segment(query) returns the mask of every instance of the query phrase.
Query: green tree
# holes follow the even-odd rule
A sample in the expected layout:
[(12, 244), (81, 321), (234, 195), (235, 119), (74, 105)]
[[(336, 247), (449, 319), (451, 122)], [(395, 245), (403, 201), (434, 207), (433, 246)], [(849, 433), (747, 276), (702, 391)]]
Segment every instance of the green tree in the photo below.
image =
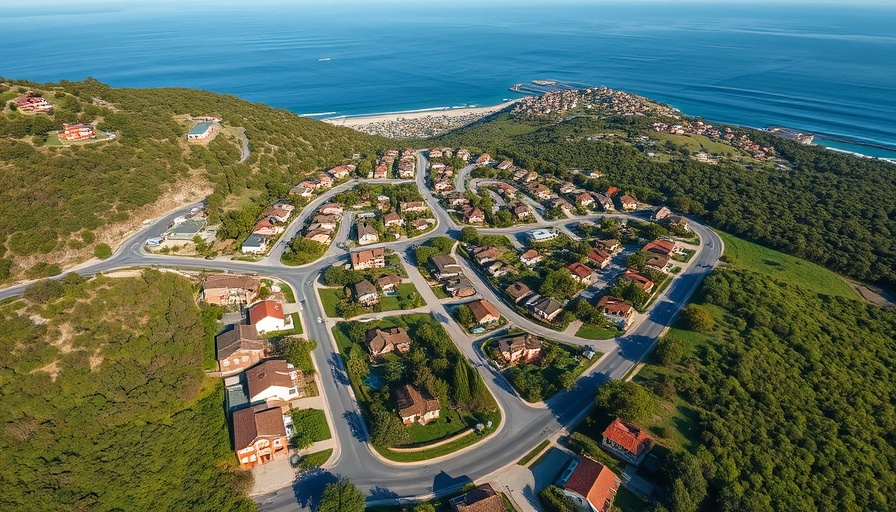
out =
[(635, 423), (643, 423), (651, 419), (657, 408), (656, 398), (646, 389), (640, 385), (629, 381), (611, 380), (599, 386), (595, 402), (596, 406), (612, 416), (617, 416), (625, 420)]
[(413, 512), (436, 512), (435, 506), (430, 503), (421, 503), (414, 506)]
[(387, 409), (382, 404), (376, 403), (371, 408), (372, 423), (371, 436), (371, 440), (373, 444), (381, 447), (393, 447), (410, 442), (410, 438), (407, 430), (395, 412)]
[(473, 227), (467, 227), (462, 228), (461, 233), (460, 240), (466, 244), (470, 244), (477, 245), (479, 241), (479, 235), (477, 229)]
[(316, 512), (364, 512), (366, 501), (364, 495), (356, 486), (346, 479), (343, 479), (336, 482), (328, 484), (325, 488), (320, 502)]
[(469, 328), (474, 326), (476, 322), (475, 317), (471, 309), (468, 305), (464, 304), (458, 307), (457, 314), (457, 318), (459, 323), (465, 327)]
[(711, 313), (707, 308), (698, 304), (688, 304), (682, 311), (681, 315), (687, 327), (695, 332), (708, 333), (712, 331), (715, 323)]
[(346, 368), (350, 375), (360, 379), (366, 378), (369, 374), (370, 369), (366, 359), (363, 354), (362, 350), (357, 347), (352, 347), (348, 358), (346, 362)]
[(564, 268), (560, 268), (552, 271), (546, 275), (539, 288), (539, 293), (561, 300), (565, 300), (570, 298), (578, 292), (579, 285), (573, 278), (568, 270)]
[(677, 338), (667, 335), (660, 339), (657, 344), (654, 354), (657, 362), (662, 365), (667, 366), (674, 365), (681, 361), (685, 351), (683, 343)]
[(351, 342), (358, 345), (364, 345), (366, 342), (366, 335), (368, 328), (365, 324), (355, 321), (348, 322), (346, 335)]
[(454, 365), (452, 384), (452, 388), (454, 403), (458, 408), (465, 409), (471, 405), (472, 397), (468, 371), (465, 364), (458, 363)]
[(95, 257), (103, 260), (108, 258), (112, 256), (113, 252), (111, 248), (108, 244), (104, 243), (99, 243), (94, 248), (94, 253)]
[(550, 485), (538, 493), (538, 498), (543, 507), (546, 512), (578, 512), (579, 508), (569, 497), (565, 495), (562, 489), (554, 485)]
[(23, 293), (24, 298), (40, 304), (45, 304), (60, 297), (64, 294), (64, 289), (61, 283), (54, 280), (45, 279), (37, 282), (29, 286)]
[(314, 409), (294, 409), (290, 413), (296, 431), (290, 440), (290, 444), (297, 449), (302, 449), (311, 445), (315, 442), (324, 440), (330, 437), (329, 431), (323, 411)]
[(440, 252), (445, 254), (450, 253), (456, 241), (446, 236), (439, 236), (434, 238), (430, 242), (431, 246)]

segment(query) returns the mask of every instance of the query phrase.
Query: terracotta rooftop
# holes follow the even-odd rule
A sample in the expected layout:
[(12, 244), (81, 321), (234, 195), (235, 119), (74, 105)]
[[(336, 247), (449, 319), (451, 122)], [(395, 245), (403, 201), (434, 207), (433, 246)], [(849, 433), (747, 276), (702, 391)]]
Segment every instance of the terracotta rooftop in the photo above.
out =
[(280, 302), (269, 300), (264, 300), (252, 306), (249, 310), (250, 323), (254, 325), (265, 318), (271, 317), (283, 320), (285, 318), (282, 305)]
[(627, 451), (633, 454), (637, 457), (645, 450), (650, 448), (653, 439), (644, 431), (632, 424), (617, 418), (605, 429), (602, 436), (614, 442), (622, 447)]
[(490, 303), (485, 300), (478, 300), (470, 303), (469, 306), (477, 322), (481, 322), (489, 315), (499, 319), (501, 316), (500, 312)]
[(587, 498), (594, 508), (601, 512), (609, 511), (615, 492), (619, 485), (616, 475), (603, 465), (587, 456), (583, 456), (579, 461), (568, 480), (564, 488)]

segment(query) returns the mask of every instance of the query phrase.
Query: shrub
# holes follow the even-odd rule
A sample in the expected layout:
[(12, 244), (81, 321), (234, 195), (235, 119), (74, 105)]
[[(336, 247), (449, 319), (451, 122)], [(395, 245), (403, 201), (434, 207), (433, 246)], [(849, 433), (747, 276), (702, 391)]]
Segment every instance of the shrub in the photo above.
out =
[(111, 248), (108, 244), (104, 243), (99, 243), (101, 244), (96, 245), (94, 249), (94, 255), (98, 258), (103, 260), (108, 258), (112, 256), (113, 252)]

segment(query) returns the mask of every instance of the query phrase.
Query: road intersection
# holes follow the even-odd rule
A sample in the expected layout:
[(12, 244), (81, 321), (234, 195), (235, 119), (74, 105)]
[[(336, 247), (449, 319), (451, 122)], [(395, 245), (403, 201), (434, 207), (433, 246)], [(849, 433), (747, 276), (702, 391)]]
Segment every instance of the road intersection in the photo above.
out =
[[(703, 243), (690, 264), (655, 301), (648, 313), (619, 338), (602, 342), (583, 340), (546, 328), (525, 318), (508, 306), (465, 260), (458, 259), (479, 293), (496, 307), (513, 324), (535, 334), (574, 343), (593, 345), (605, 355), (582, 376), (574, 389), (556, 395), (537, 407), (524, 403), (478, 350), (478, 340), (468, 336), (447, 312), (413, 264), (412, 247), (440, 234), (458, 238), (460, 227), (440, 205), (426, 184), (427, 158), (419, 151), (416, 185), (438, 219), (436, 229), (418, 237), (373, 245), (393, 249), (400, 257), (418, 291), (461, 350), (477, 368), (504, 413), (500, 430), (468, 449), (428, 461), (407, 464), (387, 461), (373, 452), (368, 442), (357, 404), (350, 387), (337, 377), (344, 370), (313, 284), (327, 267), (347, 261), (347, 252), (334, 242), (323, 257), (312, 263), (291, 268), (279, 262), (289, 240), (298, 233), (308, 216), (333, 196), (358, 184), (358, 179), (335, 187), (305, 206), (266, 258), (254, 263), (219, 258), (212, 260), (150, 254), (143, 250), (144, 240), (163, 232), (173, 220), (196, 204), (163, 216), (126, 240), (108, 260), (84, 264), (74, 270), (85, 276), (124, 268), (143, 267), (166, 267), (259, 274), (288, 283), (304, 306), (300, 313), (307, 337), (319, 341), (312, 357), (320, 373), (321, 395), (333, 416), (335, 451), (325, 469), (300, 476), (291, 486), (256, 498), (262, 511), (281, 511), (308, 508), (326, 483), (340, 477), (348, 478), (368, 495), (368, 503), (391, 502), (449, 493), (515, 462), (528, 451), (555, 432), (576, 422), (590, 409), (598, 385), (608, 379), (621, 379), (648, 354), (661, 333), (673, 322), (681, 308), (720, 259), (723, 247), (721, 239), (710, 229), (691, 221), (691, 226)], [(480, 229), (482, 233), (512, 235), (538, 227), (555, 226), (567, 230), (570, 223), (600, 220), (604, 213), (506, 228)], [(0, 290), (0, 299), (21, 294), (28, 283)], [(456, 177), (462, 184), (473, 165), (466, 167)], [(337, 239), (343, 239), (348, 231), (348, 222), (344, 221)], [(412, 180), (365, 180), (365, 182), (406, 183)], [(630, 217), (615, 213), (614, 218)]]

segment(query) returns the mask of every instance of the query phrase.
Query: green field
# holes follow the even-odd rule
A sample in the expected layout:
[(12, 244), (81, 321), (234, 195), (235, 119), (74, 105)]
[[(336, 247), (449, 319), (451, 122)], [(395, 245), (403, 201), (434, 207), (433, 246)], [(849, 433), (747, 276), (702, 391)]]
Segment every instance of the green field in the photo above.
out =
[(622, 486), (620, 486), (613, 502), (613, 510), (619, 510), (619, 512), (642, 512), (647, 508), (647, 504), (637, 496)]
[(796, 257), (772, 250), (717, 230), (725, 245), (724, 258), (733, 268), (743, 268), (772, 276), (818, 294), (838, 296), (853, 299), (861, 298), (839, 275), (818, 265)]
[(328, 317), (333, 318), (338, 317), (337, 306), (343, 297), (343, 288), (319, 288), (318, 291), (325, 313)]
[(549, 440), (544, 440), (538, 445), (534, 448), (521, 459), (519, 460), (517, 464), (522, 466), (526, 466), (532, 459), (547, 447), (550, 442)]
[(302, 469), (307, 470), (319, 467), (327, 461), (333, 453), (333, 449), (327, 449), (309, 454), (301, 458), (299, 465)]
[[(403, 283), (398, 286), (397, 295), (389, 295), (381, 294), (380, 297), (379, 307), (375, 310), (384, 312), (408, 309), (413, 309), (413, 304), (400, 298), (406, 298), (412, 293), (416, 293), (419, 298), (419, 293), (412, 283)], [(336, 318), (341, 316), (338, 311), (338, 305), (343, 299), (344, 295), (343, 288), (320, 288), (318, 290), (324, 309), (326, 315), (331, 318)], [(372, 308), (366, 308), (362, 311), (365, 313), (372, 311)]]
[(713, 141), (707, 137), (702, 135), (678, 135), (667, 133), (657, 133), (651, 132), (649, 137), (658, 139), (662, 142), (669, 141), (680, 147), (685, 147), (692, 152), (704, 151), (711, 154), (730, 155), (734, 155), (739, 154), (737, 150), (731, 146), (720, 142)]
[(412, 442), (422, 444), (431, 442), (450, 437), (459, 433), (468, 428), (463, 418), (454, 410), (449, 409), (441, 411), (439, 418), (435, 421), (429, 422), (426, 426), (415, 423), (407, 428)]
[(623, 331), (616, 329), (610, 329), (599, 326), (587, 324), (583, 324), (576, 333), (576, 337), (594, 340), (601, 340), (613, 338), (622, 334)]

